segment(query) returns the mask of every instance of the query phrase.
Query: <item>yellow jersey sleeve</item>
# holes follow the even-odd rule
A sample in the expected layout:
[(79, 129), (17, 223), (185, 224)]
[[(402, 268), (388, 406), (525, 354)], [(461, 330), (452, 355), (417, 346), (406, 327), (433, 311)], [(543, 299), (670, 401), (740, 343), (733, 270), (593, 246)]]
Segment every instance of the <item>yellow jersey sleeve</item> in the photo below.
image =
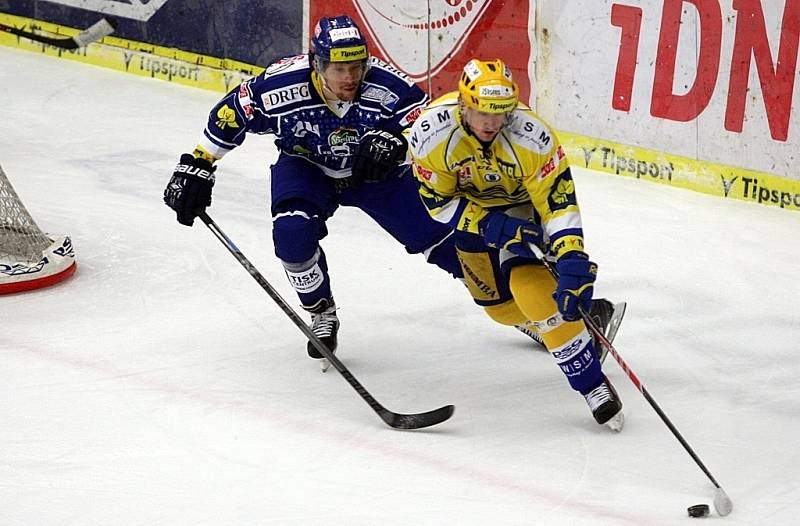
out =
[(568, 160), (556, 134), (531, 111), (516, 111), (515, 121), (505, 132), (510, 139), (525, 169), (523, 183), (550, 243), (550, 251), (557, 259), (567, 252), (584, 250), (582, 223), (573, 180)]

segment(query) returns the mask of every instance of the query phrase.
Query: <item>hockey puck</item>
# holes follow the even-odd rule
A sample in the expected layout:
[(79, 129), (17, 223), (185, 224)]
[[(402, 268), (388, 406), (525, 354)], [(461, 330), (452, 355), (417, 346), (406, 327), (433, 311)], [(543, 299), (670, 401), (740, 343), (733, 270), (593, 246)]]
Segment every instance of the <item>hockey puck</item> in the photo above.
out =
[(710, 509), (707, 504), (700, 504), (696, 505), (689, 506), (687, 510), (690, 517), (696, 517), (694, 518), (702, 517), (706, 517), (709, 515)]

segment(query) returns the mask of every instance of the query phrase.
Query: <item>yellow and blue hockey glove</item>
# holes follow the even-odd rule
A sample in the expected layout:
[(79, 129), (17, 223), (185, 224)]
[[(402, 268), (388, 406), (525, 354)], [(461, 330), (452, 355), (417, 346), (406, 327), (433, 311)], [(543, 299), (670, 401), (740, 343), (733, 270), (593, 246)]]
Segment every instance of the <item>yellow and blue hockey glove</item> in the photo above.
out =
[(541, 226), (530, 220), (516, 218), (499, 211), (493, 211), (479, 222), (479, 230), (487, 245), (496, 248), (505, 249), (519, 256), (530, 258), (537, 258), (531, 248), (530, 243), (543, 249), (544, 241), (544, 234)]
[(575, 321), (581, 318), (579, 307), (588, 313), (591, 308), (593, 289), (593, 285), (596, 279), (597, 265), (588, 259), (588, 255), (582, 252), (574, 251), (565, 254), (556, 261), (555, 267), (558, 275), (557, 288), (553, 295), (563, 319), (567, 321)]

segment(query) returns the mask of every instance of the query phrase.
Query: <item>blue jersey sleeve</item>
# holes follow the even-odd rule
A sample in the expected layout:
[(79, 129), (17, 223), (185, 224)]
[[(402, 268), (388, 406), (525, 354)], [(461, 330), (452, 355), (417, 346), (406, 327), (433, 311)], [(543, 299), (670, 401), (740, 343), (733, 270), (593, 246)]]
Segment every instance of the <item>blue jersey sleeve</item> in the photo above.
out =
[(225, 154), (243, 143), (247, 133), (268, 134), (278, 134), (279, 122), (275, 109), (285, 107), (287, 101), (306, 100), (310, 98), (307, 80), (309, 67), (307, 54), (281, 59), (268, 66), (264, 73), (245, 81), (222, 98), (212, 109), (208, 118), (208, 122), (199, 145), (216, 159), (222, 158)]

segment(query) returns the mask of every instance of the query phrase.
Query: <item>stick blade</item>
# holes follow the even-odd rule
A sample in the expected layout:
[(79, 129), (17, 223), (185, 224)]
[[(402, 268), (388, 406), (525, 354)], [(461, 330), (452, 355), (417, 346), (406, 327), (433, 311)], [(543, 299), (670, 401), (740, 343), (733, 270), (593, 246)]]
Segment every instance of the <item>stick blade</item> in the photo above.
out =
[(713, 501), (716, 512), (721, 516), (725, 516), (729, 515), (732, 511), (733, 507), (733, 503), (724, 490), (720, 487), (717, 487), (715, 494), (714, 501)]
[(109, 35), (115, 31), (117, 23), (114, 19), (104, 17), (100, 20), (74, 37), (72, 37), (77, 47), (83, 47), (104, 37)]
[(411, 414), (399, 414), (385, 409), (379, 412), (379, 414), (386, 424), (395, 429), (419, 429), (429, 427), (445, 421), (453, 415), (455, 409), (453, 405), (447, 405), (437, 409), (423, 413)]

